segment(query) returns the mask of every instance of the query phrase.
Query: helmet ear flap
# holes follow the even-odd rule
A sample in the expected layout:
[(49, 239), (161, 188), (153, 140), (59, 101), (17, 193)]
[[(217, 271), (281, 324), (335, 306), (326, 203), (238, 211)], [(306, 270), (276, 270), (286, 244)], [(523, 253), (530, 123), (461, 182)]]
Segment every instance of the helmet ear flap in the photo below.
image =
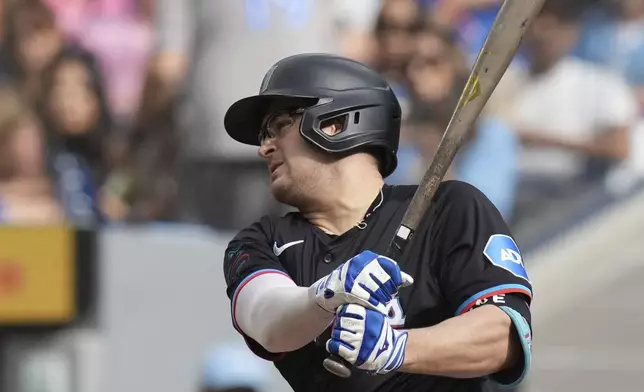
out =
[(396, 161), (392, 162), (392, 158), (385, 148), (386, 147), (374, 145), (364, 145), (366, 146), (359, 147), (346, 154), (357, 153), (366, 153), (372, 156), (376, 160), (378, 167), (378, 169), (383, 176), (384, 177), (391, 173), (392, 169), (391, 168), (396, 166)]

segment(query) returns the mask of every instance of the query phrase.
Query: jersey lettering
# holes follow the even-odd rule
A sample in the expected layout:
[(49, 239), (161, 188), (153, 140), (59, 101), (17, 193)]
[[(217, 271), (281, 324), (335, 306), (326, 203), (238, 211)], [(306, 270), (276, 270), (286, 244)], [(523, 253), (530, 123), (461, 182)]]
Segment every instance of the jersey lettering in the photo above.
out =
[(405, 321), (405, 315), (403, 311), (402, 307), (398, 298), (390, 302), (387, 307), (387, 315), (389, 324), (394, 328), (400, 328), (404, 327)]
[(522, 260), (521, 255), (517, 252), (511, 249), (502, 249), (501, 251), (501, 255), (502, 261), (509, 261), (518, 264), (522, 265)]
[(495, 266), (505, 269), (514, 275), (529, 282), (529, 278), (524, 266), (521, 254), (515, 242), (510, 236), (501, 234), (494, 234), (489, 239), (485, 247), (483, 252), (487, 259)]
[(477, 300), (473, 308), (472, 309), (483, 305), (487, 303), (488, 303), (491, 299), (493, 303), (498, 304), (505, 304), (505, 294), (498, 294), (500, 295), (495, 295), (491, 297), (483, 298)]

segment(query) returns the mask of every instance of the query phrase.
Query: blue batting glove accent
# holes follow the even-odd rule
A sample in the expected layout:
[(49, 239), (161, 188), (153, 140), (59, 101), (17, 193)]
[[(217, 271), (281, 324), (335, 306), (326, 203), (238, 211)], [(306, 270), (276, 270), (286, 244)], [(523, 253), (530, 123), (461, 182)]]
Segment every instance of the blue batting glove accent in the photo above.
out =
[(370, 251), (364, 251), (338, 267), (330, 274), (317, 281), (313, 286), (316, 300), (321, 307), (333, 313), (343, 304), (353, 303), (385, 313), (387, 304), (398, 295), (399, 288), (413, 284), (413, 278), (401, 271), (397, 263), (393, 260)]
[(342, 357), (359, 369), (375, 374), (385, 374), (389, 372), (398, 370), (404, 362), (407, 337), (407, 331), (397, 331), (390, 326), (387, 317), (378, 312), (358, 305), (351, 304), (340, 306), (330, 338), (327, 342), (327, 351)]

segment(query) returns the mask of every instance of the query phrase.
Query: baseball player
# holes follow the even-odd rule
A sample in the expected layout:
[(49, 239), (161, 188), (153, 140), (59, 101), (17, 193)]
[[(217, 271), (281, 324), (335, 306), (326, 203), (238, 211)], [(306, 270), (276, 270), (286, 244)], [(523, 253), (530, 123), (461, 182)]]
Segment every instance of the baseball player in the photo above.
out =
[[(282, 59), (266, 73), (258, 95), (236, 101), (225, 115), (225, 128), (232, 138), (242, 143), (258, 146), (258, 154), (267, 161), (273, 197), (299, 210), (279, 218), (265, 217), (237, 233), (225, 252), (224, 271), (234, 326), (257, 355), (272, 361), (294, 391), (374, 392), (421, 391), (480, 391), (496, 384), (515, 388), (529, 372), (531, 347), (530, 306), (533, 291), (518, 248), (499, 212), (480, 191), (460, 181), (443, 182), (404, 256), (397, 261), (382, 257), (417, 186), (386, 186), (383, 179), (395, 170), (402, 109), (389, 85), (378, 73), (355, 61), (327, 54), (300, 54)], [(321, 362), (331, 353), (343, 358), (354, 367), (350, 378), (340, 378), (326, 371)]]

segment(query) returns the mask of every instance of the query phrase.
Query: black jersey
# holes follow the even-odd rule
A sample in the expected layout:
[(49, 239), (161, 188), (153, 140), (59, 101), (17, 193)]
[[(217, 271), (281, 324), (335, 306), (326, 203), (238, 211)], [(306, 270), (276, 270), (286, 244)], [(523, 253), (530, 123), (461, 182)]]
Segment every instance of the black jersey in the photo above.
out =
[[(457, 181), (449, 181), (440, 185), (433, 202), (416, 232), (416, 236), (398, 263), (403, 271), (415, 278), (412, 286), (401, 289), (399, 299), (391, 302), (388, 314), (392, 327), (410, 329), (432, 326), (467, 311), (492, 299), (525, 304), (520, 313), (529, 322), (529, 305), (532, 295), (532, 288), (524, 269), (519, 251), (501, 215), (487, 198), (473, 186)], [(329, 235), (308, 222), (298, 213), (291, 213), (279, 218), (264, 218), (239, 233), (231, 242), (226, 252), (224, 267), (228, 295), (233, 303), (238, 292), (253, 276), (275, 272), (288, 275), (297, 285), (307, 287), (365, 249), (382, 254), (393, 236), (417, 187), (413, 186), (384, 186), (361, 223), (340, 236)], [(323, 337), (298, 350), (283, 354), (269, 353), (253, 340), (245, 336), (250, 348), (259, 356), (274, 361), (276, 367), (295, 391), (373, 392), (424, 391), (487, 391), (489, 378), (460, 379), (396, 372), (381, 376), (368, 375), (355, 370), (350, 378), (344, 379), (328, 373), (321, 364), (328, 354), (324, 347), (327, 337)], [(497, 375), (499, 380), (511, 380), (519, 377), (506, 371), (505, 375)], [(522, 374), (522, 365), (510, 372)]]

